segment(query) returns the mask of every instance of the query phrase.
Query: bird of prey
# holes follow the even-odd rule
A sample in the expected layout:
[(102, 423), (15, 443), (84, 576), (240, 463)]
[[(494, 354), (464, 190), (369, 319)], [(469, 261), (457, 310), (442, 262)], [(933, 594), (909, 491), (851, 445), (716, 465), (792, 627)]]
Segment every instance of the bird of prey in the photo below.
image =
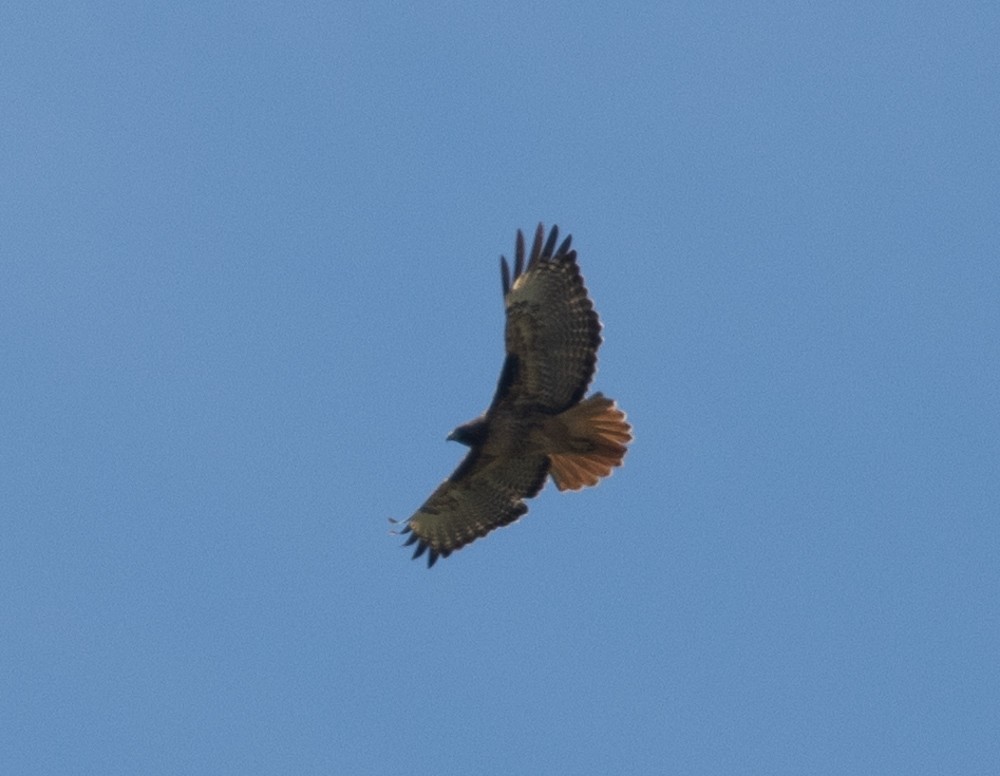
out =
[(455, 429), (448, 438), (471, 448), (465, 458), (398, 532), (410, 535), (405, 545), (415, 545), (414, 559), (427, 552), (428, 566), (496, 528), (510, 524), (528, 512), (525, 500), (536, 495), (550, 476), (560, 491), (591, 487), (621, 464), (632, 436), (625, 415), (612, 400), (599, 393), (584, 398), (596, 369), (596, 354), (602, 341), (600, 321), (585, 286), (569, 236), (556, 248), (559, 227), (553, 227), (546, 240), (543, 225), (538, 225), (530, 251), (526, 253), (523, 233), (517, 233), (513, 271), (501, 256), (501, 273), (506, 316), (505, 339), (506, 354), (493, 400), (483, 415)]

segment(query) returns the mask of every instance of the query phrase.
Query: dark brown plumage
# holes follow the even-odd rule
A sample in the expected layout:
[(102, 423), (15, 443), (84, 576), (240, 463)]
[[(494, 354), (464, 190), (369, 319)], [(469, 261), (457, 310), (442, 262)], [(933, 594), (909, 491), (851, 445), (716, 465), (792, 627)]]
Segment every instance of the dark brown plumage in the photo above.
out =
[(484, 415), (455, 429), (449, 437), (471, 448), (454, 473), (442, 483), (399, 532), (410, 535), (405, 545), (416, 544), (414, 559), (428, 552), (428, 566), (496, 528), (513, 522), (528, 511), (524, 500), (537, 495), (550, 475), (560, 490), (574, 490), (595, 484), (622, 463), (632, 433), (624, 413), (600, 393), (584, 398), (596, 368), (596, 355), (601, 342), (601, 325), (581, 277), (569, 236), (556, 248), (558, 228), (554, 226), (546, 240), (540, 223), (526, 261), (524, 236), (518, 230), (513, 273), (504, 257), (500, 262), (507, 320), (505, 335), (506, 356), (494, 398)]

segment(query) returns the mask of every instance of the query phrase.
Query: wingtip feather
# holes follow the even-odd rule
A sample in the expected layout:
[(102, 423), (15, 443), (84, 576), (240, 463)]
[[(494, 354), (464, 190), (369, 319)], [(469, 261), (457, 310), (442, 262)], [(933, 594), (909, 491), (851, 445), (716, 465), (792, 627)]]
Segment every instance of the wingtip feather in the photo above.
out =
[[(555, 255), (560, 256), (565, 255), (570, 253), (570, 248), (572, 240), (572, 235), (567, 235), (566, 237), (557, 250)], [(575, 251), (573, 253), (572, 259), (575, 259)]]
[(532, 268), (540, 259), (542, 255), (542, 249), (544, 237), (544, 227), (542, 223), (539, 223), (535, 233), (528, 263), (528, 268)]
[[(557, 225), (553, 225), (548, 238), (545, 243), (542, 253), (542, 258), (551, 258), (553, 255), (553, 250), (558, 239), (559, 229)], [(541, 224), (539, 226), (541, 230)]]
[(514, 280), (521, 276), (524, 268), (525, 256), (525, 242), (523, 232), (518, 228), (516, 240), (515, 255), (515, 263), (513, 277)]

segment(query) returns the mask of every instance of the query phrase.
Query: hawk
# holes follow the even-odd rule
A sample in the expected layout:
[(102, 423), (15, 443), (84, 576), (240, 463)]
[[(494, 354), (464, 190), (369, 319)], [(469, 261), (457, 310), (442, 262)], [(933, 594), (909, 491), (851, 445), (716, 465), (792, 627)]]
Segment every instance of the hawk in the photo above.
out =
[(527, 261), (523, 233), (517, 233), (513, 271), (501, 256), (501, 273), (506, 317), (505, 340), (506, 355), (492, 402), (483, 415), (455, 429), (448, 437), (471, 448), (454, 472), (405, 523), (400, 533), (410, 535), (404, 546), (415, 545), (414, 559), (427, 552), (428, 566), (496, 528), (513, 523), (529, 510), (524, 500), (536, 496), (550, 476), (560, 492), (594, 486), (621, 464), (632, 436), (625, 415), (612, 400), (599, 393), (584, 398), (596, 369), (597, 352), (601, 342), (601, 324), (583, 281), (569, 235), (556, 249), (559, 227), (553, 227), (546, 240), (543, 225), (538, 225)]

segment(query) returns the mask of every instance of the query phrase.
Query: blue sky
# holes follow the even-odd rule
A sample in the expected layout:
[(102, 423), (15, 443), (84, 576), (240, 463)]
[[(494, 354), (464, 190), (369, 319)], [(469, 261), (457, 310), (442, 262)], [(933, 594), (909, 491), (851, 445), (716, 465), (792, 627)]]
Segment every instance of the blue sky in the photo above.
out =
[[(475, 4), (471, 3), (12, 3), (0, 10), (0, 350), (0, 760), (6, 773), (734, 774), (996, 774), (1000, 768), (1000, 264), (1000, 11), (994, 3)], [(595, 490), (563, 495), (548, 486), (525, 518), (427, 569), (388, 534), (387, 517), (408, 518), (465, 452), (443, 437), (489, 403), (503, 356), (499, 256), (540, 220), (571, 233), (606, 332), (595, 387), (618, 399), (636, 429), (626, 466)]]

